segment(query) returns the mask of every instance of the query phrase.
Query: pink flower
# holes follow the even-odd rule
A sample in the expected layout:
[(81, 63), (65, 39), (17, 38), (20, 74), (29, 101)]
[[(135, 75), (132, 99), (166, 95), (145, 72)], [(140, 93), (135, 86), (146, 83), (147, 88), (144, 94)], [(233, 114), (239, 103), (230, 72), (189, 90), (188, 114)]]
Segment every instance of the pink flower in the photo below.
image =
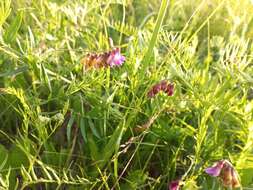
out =
[(241, 186), (240, 185), (240, 184), (238, 175), (236, 171), (232, 165), (228, 160), (223, 160), (216, 162), (213, 166), (206, 169), (205, 170), (206, 173), (210, 175), (215, 177), (219, 177), (221, 179), (223, 186), (228, 187), (236, 188)]
[(159, 83), (154, 85), (150, 90), (147, 95), (150, 98), (152, 98), (156, 96), (156, 94), (157, 94), (161, 91), (162, 91), (168, 95), (168, 96), (172, 96), (174, 92), (174, 85), (164, 80), (160, 82)]
[(172, 96), (174, 92), (174, 85), (172, 84), (168, 84), (167, 87), (164, 92), (167, 93), (168, 96)]
[(179, 190), (180, 186), (180, 181), (178, 180), (173, 180), (175, 181), (171, 181), (169, 185), (169, 189), (167, 190)]
[(84, 67), (84, 69), (95, 68), (104, 68), (118, 66), (123, 65), (121, 64), (125, 61), (125, 57), (120, 54), (120, 49), (118, 48), (114, 48), (113, 50), (101, 53), (100, 54), (96, 53), (88, 53), (81, 61)]
[(118, 48), (116, 48), (111, 51), (109, 56), (106, 61), (109, 66), (111, 67), (118, 66), (123, 65), (121, 64), (125, 61), (125, 57), (120, 54), (120, 49)]
[(219, 176), (224, 164), (224, 160), (223, 160), (216, 162), (213, 166), (205, 169), (205, 172), (210, 175), (215, 177)]

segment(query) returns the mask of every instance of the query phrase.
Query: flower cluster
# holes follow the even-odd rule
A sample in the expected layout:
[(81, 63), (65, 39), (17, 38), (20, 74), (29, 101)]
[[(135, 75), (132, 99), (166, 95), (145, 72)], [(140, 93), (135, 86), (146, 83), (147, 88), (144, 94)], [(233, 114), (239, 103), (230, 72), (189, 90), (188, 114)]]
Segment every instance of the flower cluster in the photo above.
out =
[(155, 85), (151, 88), (147, 95), (148, 95), (149, 98), (152, 98), (156, 96), (156, 94), (157, 94), (161, 91), (165, 93), (169, 96), (172, 96), (174, 92), (174, 85), (164, 80)]
[(99, 54), (94, 53), (90, 54), (87, 54), (81, 61), (84, 66), (85, 69), (93, 67), (96, 68), (108, 67), (121, 66), (125, 60), (125, 57), (121, 55), (120, 50), (119, 48), (114, 48), (113, 50)]
[(240, 184), (238, 175), (236, 171), (232, 165), (228, 160), (221, 160), (217, 162), (212, 166), (205, 169), (205, 172), (210, 175), (214, 177), (219, 177), (222, 182), (222, 184), (226, 187), (235, 188), (240, 187)]
[[(214, 177), (218, 177), (221, 181), (224, 187), (231, 188), (237, 188), (241, 186), (240, 184), (239, 177), (238, 173), (237, 172), (234, 168), (232, 164), (227, 160), (221, 160), (217, 162), (212, 166), (205, 169), (205, 172), (210, 175)], [(183, 182), (182, 180), (173, 180), (175, 181), (171, 181), (168, 185), (168, 190), (180, 190), (180, 186), (184, 183)]]

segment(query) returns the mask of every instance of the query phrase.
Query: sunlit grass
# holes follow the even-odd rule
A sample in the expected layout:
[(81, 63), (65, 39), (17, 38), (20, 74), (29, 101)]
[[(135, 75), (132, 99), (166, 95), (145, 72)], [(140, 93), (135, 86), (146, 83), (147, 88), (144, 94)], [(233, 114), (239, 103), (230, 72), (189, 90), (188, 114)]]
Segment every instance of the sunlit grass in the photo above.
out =
[[(72, 1), (50, 0), (1, 0), (0, 5), (0, 138), (0, 189), (157, 189), (167, 189), (170, 181), (181, 180), (181, 189), (190, 190), (198, 189), (211, 190), (226, 189), (218, 179), (208, 176), (203, 170), (219, 160), (226, 159), (233, 164), (240, 177), (241, 189), (253, 189), (253, 69), (252, 65), (253, 5), (250, 0), (235, 1), (231, 0), (109, 0), (78, 0)], [(87, 54), (100, 55), (113, 50), (117, 46), (126, 60), (120, 67), (99, 67), (85, 68)], [(158, 85), (163, 80), (174, 86), (169, 95), (165, 88)], [(114, 41), (114, 48), (110, 42), (109, 37)], [(149, 96), (150, 89), (154, 93)], [(97, 58), (93, 60), (104, 62)]]

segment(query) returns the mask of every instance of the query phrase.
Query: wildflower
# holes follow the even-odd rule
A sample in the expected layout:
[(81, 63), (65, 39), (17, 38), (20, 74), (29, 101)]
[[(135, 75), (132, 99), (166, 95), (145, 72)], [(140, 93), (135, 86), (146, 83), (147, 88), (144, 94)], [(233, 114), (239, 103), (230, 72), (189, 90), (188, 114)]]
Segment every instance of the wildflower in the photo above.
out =
[(179, 190), (180, 186), (180, 181), (179, 180), (175, 180), (170, 182), (168, 190)]
[(161, 91), (162, 91), (168, 95), (168, 96), (172, 96), (174, 92), (174, 85), (170, 83), (168, 83), (168, 82), (164, 80), (159, 83), (153, 86), (149, 92), (148, 92), (147, 96), (150, 98), (152, 98), (156, 96), (156, 94), (157, 94)]
[(224, 164), (224, 160), (223, 160), (216, 162), (213, 166), (205, 169), (205, 172), (210, 175), (216, 177), (220, 175), (221, 169), (222, 169)]
[(111, 67), (117, 66), (121, 66), (124, 61), (125, 61), (125, 57), (120, 54), (120, 49), (118, 48), (116, 48), (112, 50), (109, 55), (108, 59), (106, 60), (107, 64)]
[(225, 187), (230, 187), (235, 188), (240, 187), (240, 184), (238, 175), (236, 171), (230, 162), (226, 160), (221, 160), (217, 162), (216, 162), (213, 166), (206, 169), (205, 170), (206, 173), (210, 175), (215, 177), (219, 177), (221, 179), (222, 183)]
[(116, 48), (110, 51), (98, 54), (96, 53), (87, 54), (81, 61), (86, 69), (89, 68), (93, 67), (96, 68), (108, 67), (121, 66), (125, 60), (125, 57), (120, 54), (120, 49), (118, 48)]
[(220, 176), (224, 186), (227, 187), (231, 187), (235, 188), (240, 187), (240, 184), (238, 175), (236, 171), (230, 163), (228, 162), (229, 163), (225, 164)]

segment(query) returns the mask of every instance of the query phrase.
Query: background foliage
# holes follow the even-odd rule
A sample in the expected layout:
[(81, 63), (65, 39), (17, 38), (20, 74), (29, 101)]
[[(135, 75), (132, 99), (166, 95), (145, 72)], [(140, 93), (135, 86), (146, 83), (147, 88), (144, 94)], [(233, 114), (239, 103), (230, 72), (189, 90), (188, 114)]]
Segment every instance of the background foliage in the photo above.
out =
[[(169, 181), (181, 178), (184, 182), (184, 189), (223, 189), (216, 180), (206, 175), (202, 170), (215, 161), (225, 158), (231, 161), (238, 171), (244, 189), (253, 188), (253, 88), (252, 46), (253, 28), (253, 3), (249, 0), (171, 0), (169, 4), (164, 0), (74, 0), (1, 0), (0, 5), (0, 175), (0, 189), (166, 189)], [(120, 47), (126, 61), (122, 67), (116, 68), (84, 71), (80, 61), (87, 52), (101, 52), (109, 50), (109, 36), (113, 39), (115, 46)], [(151, 86), (164, 79), (175, 83), (175, 92), (172, 98), (160, 93), (155, 99), (148, 99), (147, 93)], [(159, 17), (161, 22), (156, 22)]]

